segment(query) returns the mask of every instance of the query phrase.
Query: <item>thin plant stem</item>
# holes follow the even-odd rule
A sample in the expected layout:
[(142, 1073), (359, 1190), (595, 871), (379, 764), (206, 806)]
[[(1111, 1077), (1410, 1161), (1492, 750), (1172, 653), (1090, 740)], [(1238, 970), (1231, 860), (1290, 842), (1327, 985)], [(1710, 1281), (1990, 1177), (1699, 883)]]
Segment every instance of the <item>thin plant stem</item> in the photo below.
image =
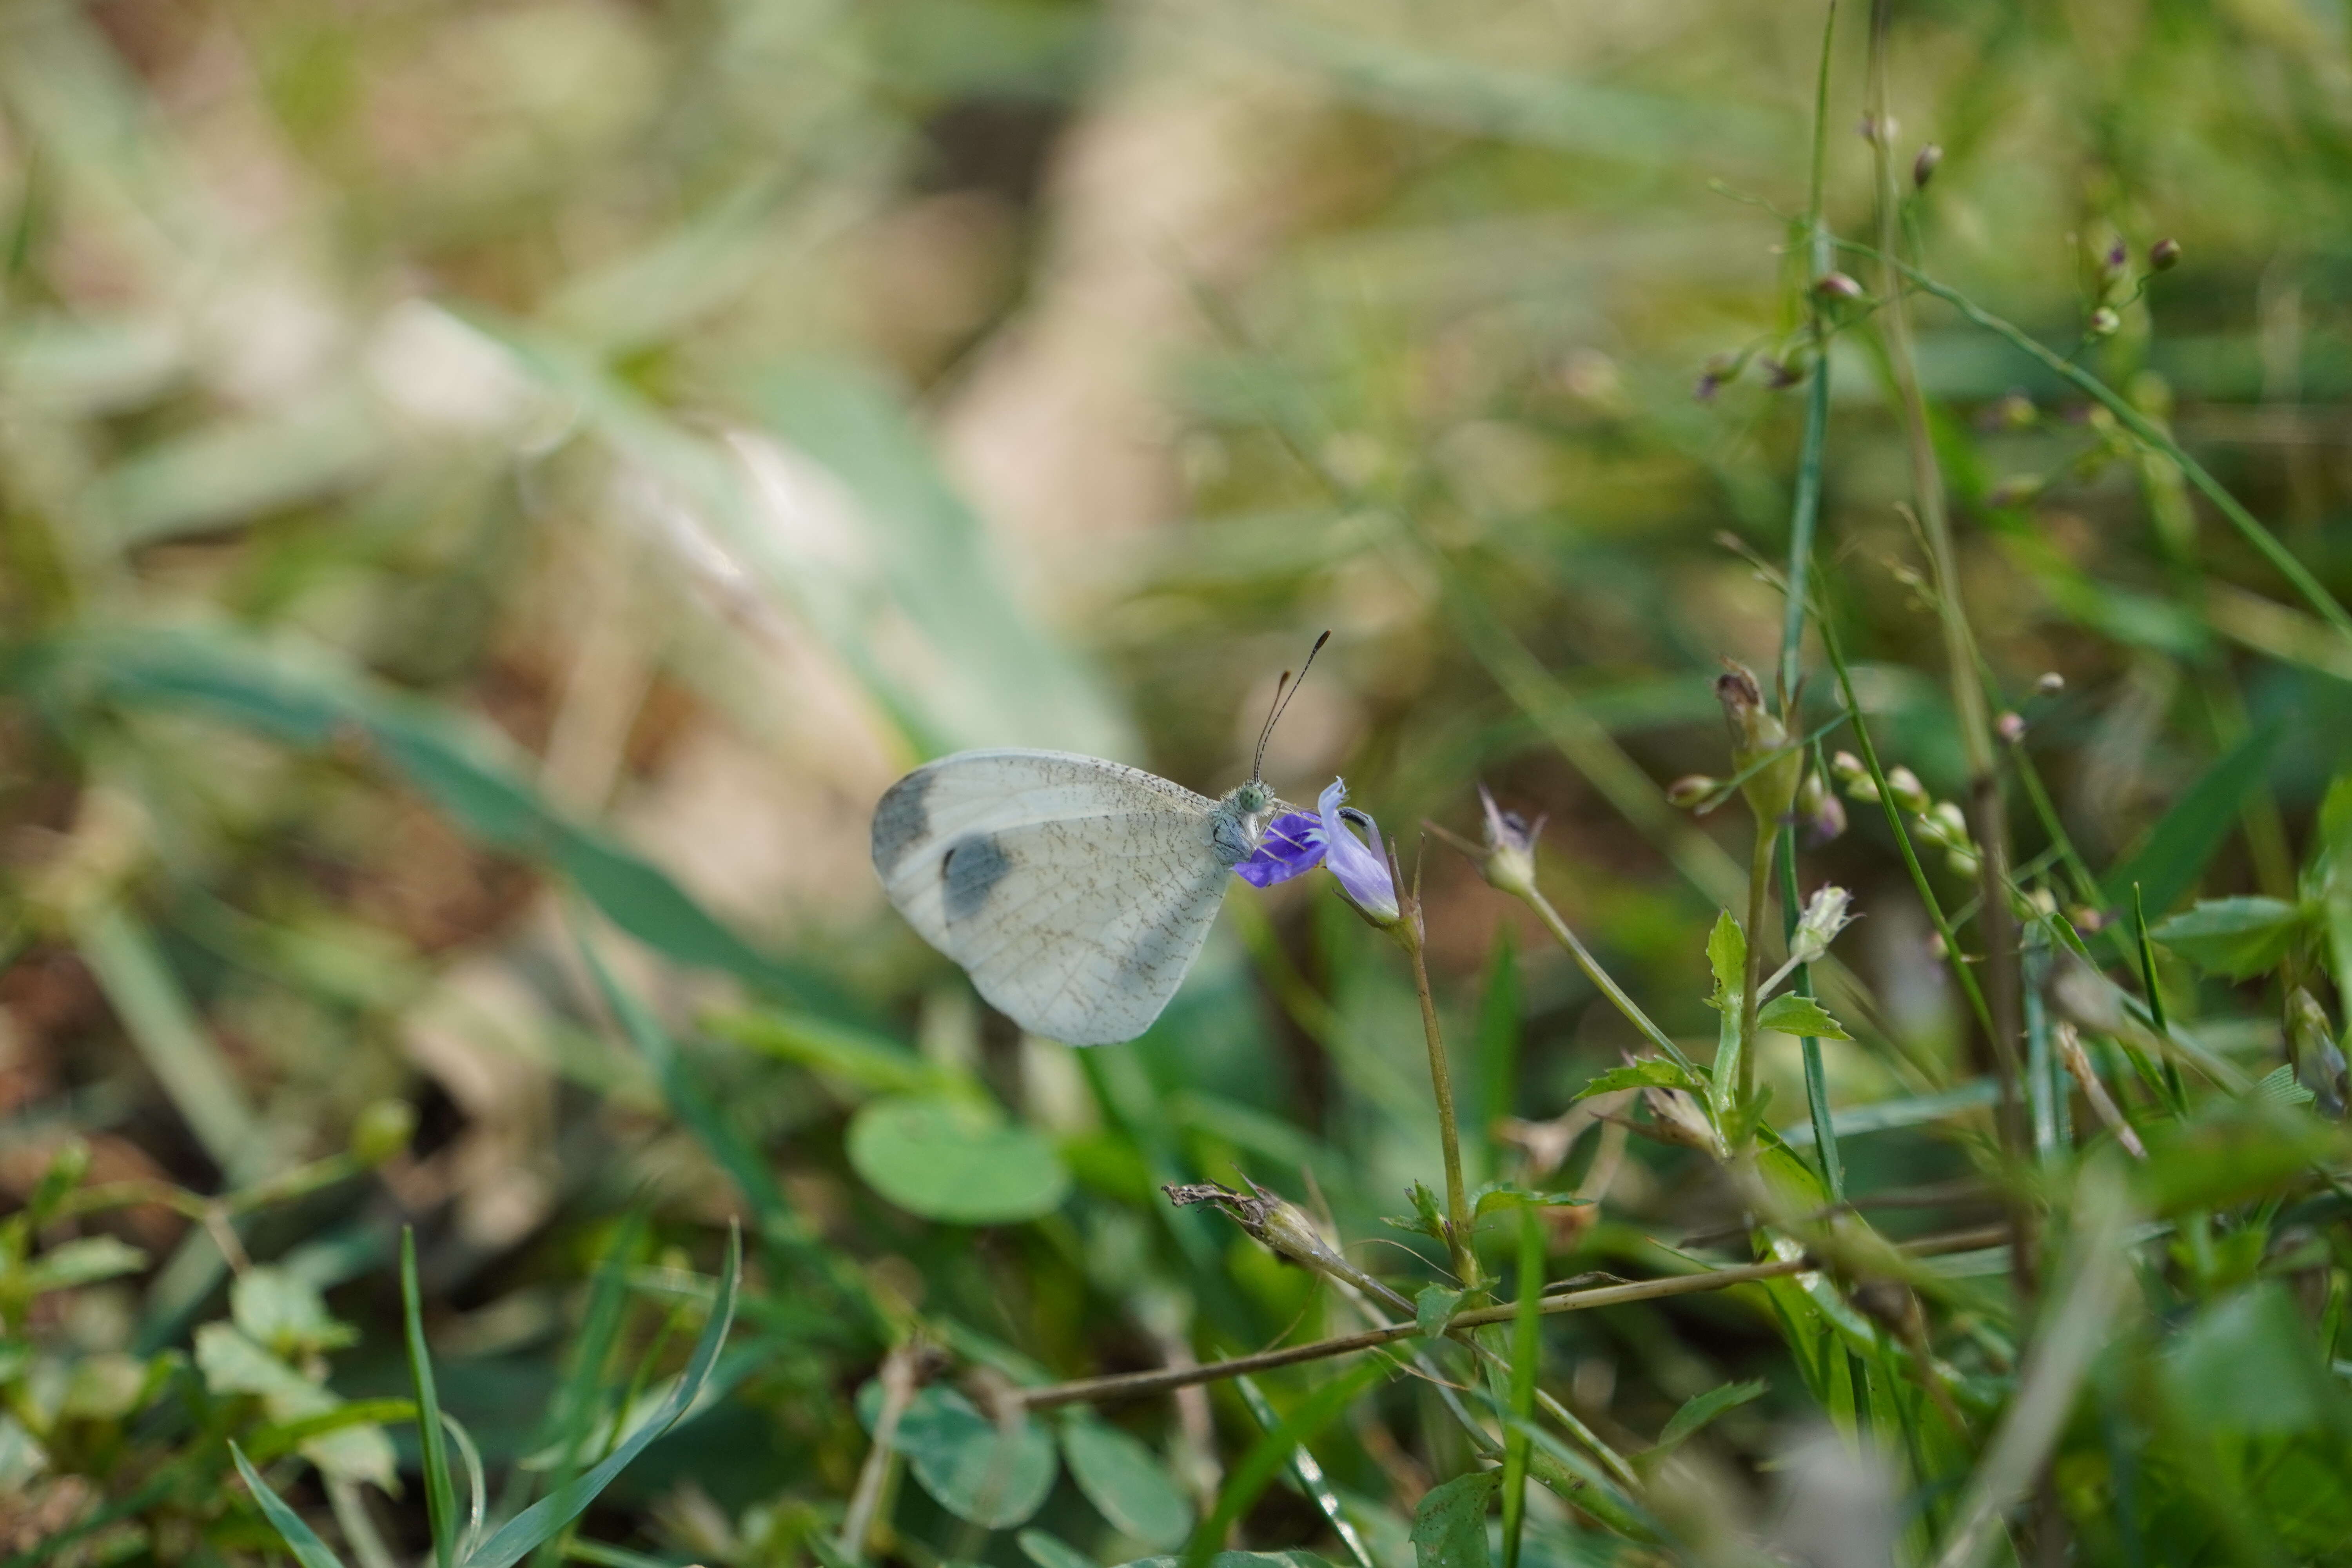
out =
[[(1892, 271), (1900, 249), (1900, 200), (1893, 158), (1888, 89), (1890, 0), (1873, 0), (1870, 58), (1871, 142), (1877, 178), (1879, 247), (1888, 272), (1879, 322), (1903, 416), (1920, 528), (1926, 541), (1954, 704), (1969, 772), (1970, 816), (1978, 846), (1990, 1044), (2000, 1096), (1995, 1117), (2001, 1146), (2011, 1159), (2024, 1158), (2028, 1146), (2020, 1092), (2020, 996), (2015, 921), (2008, 896), (2008, 836), (1990, 727), (1973, 635), (1966, 615), (1940, 467), (1935, 452), (1899, 275)], [(2015, 1229), (2011, 1269), (2021, 1294), (2029, 1293), (2033, 1281), (2032, 1210), (2021, 1198), (2011, 1208)]]
[(1762, 927), (1770, 894), (1774, 845), (1779, 825), (1759, 821), (1751, 850), (1738, 1033), (1738, 1102), (1745, 1106), (1752, 1098), (1754, 1088), (1757, 1022), (1759, 1010), (1763, 962)]
[(1465, 1289), (1476, 1288), (1479, 1279), (1459, 1145), (1458, 1126), (1447, 1058), (1426, 967), (1425, 944), (1420, 927), (1421, 910), (1417, 895), (1397, 929), (1409, 953), (1423, 1021), (1432, 1080), (1440, 1127), (1447, 1194), (1448, 1243), (1455, 1274)]
[[(1165, 1367), (1014, 1390), (1007, 1396), (1026, 1409), (1132, 1398), (1383, 1346), (1419, 1335), (1417, 1323), (1402, 1322), (1354, 1333), (1193, 1366)], [(1616, 1285), (1601, 1286), (1541, 1297), (1535, 1307), (1539, 1314), (1551, 1315), (1722, 1289), (1821, 1268), (1820, 1260), (1801, 1256)], [(1902, 1244), (1905, 1255), (1924, 1258), (1980, 1249), (2001, 1242), (2006, 1227), (1979, 1227)], [(1520, 1308), (1514, 1302), (1458, 1312), (1447, 1323), (1448, 1335), (1514, 1320)]]
[(2352, 617), (2284, 545), (2175, 440), (2102, 380), (2053, 351), (2013, 324), (1979, 306), (1963, 294), (1902, 260), (1888, 249), (1841, 239), (1833, 242), (1841, 248), (1874, 258), (1917, 289), (1949, 304), (1972, 323), (2000, 337), (2105, 407), (2134, 437), (2179, 464), (2185, 477), (2321, 617), (2347, 637), (2352, 637)]
[(1971, 968), (1965, 962), (1955, 928), (1945, 912), (1913, 845), (1862, 711), (1849, 665), (1832, 621), (1824, 616), (1820, 622), (1825, 649), (1837, 678), (1849, 713), (1857, 747), (1895, 841), (1924, 907), (1942, 942), (1955, 978), (1981, 1026), (1991, 1029), (1991, 1014)]
[(1677, 1045), (1615, 981), (1599, 963), (1540, 890), (1532, 885), (1516, 890), (1595, 987), (1644, 1037), (1686, 1071), (1695, 1071), (1694, 1066)]
[[(1844, 1201), (1844, 1184), (1843, 1164), (1828, 1100), (1820, 1038), (1807, 1035), (1801, 1041), (1808, 1109), (1824, 1185), (1832, 1204)], [(1793, 943), (1793, 932), (1798, 920), (1799, 894), (1795, 868), (1794, 834), (1785, 836), (1780, 858), (1782, 883), (1784, 942)], [(1791, 989), (1795, 994), (1809, 997), (1814, 995), (1809, 964), (1796, 966)]]

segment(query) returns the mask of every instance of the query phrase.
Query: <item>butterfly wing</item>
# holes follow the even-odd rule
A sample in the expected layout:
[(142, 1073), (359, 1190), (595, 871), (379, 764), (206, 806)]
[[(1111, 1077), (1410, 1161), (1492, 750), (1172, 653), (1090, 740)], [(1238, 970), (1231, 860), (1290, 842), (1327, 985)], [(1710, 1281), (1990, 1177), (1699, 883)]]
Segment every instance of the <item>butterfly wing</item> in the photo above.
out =
[(1213, 851), (1211, 800), (1140, 770), (1074, 753), (1003, 750), (961, 752), (918, 769), (892, 786), (876, 808), (872, 844), (875, 865), (892, 903), (926, 939), (965, 968), (983, 997), (1029, 1031), (1081, 1046), (1135, 1038), (1158, 1016), (1196, 957), (1222, 900), (1228, 871)]

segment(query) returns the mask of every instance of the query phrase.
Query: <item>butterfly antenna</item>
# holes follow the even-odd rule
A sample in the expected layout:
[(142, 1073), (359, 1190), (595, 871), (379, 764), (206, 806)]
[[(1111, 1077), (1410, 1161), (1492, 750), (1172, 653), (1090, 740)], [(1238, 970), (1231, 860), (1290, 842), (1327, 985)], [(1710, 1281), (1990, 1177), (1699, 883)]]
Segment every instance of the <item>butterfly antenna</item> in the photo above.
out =
[(1264, 755), (1272, 732), (1304, 679), (1315, 658), (1328, 640), (1331, 633), (1327, 629), (1319, 635), (1294, 680), (1286, 669), (1277, 682), (1277, 690), (1255, 751), (1251, 778), (1255, 782), (1262, 782), (1262, 767)]

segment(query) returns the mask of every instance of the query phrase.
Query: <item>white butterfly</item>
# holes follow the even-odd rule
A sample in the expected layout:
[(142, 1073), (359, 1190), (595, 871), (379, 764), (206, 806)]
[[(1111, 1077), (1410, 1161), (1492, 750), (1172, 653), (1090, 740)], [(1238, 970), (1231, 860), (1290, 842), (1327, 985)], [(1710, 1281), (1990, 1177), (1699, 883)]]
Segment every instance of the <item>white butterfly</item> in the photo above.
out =
[(1276, 799), (1257, 773), (1214, 801), (1136, 767), (1076, 753), (1013, 749), (966, 751), (921, 766), (897, 782), (879, 801), (872, 826), (872, 858), (890, 901), (927, 941), (965, 968), (982, 996), (1028, 1031), (1078, 1046), (1134, 1039), (1158, 1017), (1196, 957), (1218, 912), (1232, 868), (1255, 852), (1269, 822), (1292, 808)]

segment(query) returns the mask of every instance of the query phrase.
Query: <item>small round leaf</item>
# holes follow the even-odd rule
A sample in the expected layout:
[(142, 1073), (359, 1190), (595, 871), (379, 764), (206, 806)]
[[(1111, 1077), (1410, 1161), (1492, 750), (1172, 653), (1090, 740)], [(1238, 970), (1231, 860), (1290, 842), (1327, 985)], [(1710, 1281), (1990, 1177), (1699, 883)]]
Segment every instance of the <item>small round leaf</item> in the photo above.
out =
[(1065, 1422), (1061, 1434), (1063, 1455), (1080, 1490), (1108, 1522), (1125, 1534), (1147, 1545), (1169, 1550), (1181, 1544), (1192, 1531), (1194, 1512), (1186, 1498), (1169, 1478), (1164, 1462), (1150, 1447), (1124, 1431), (1092, 1418), (1077, 1417)]
[(1070, 1191), (1069, 1174), (1054, 1145), (1032, 1130), (1003, 1121), (981, 1108), (939, 1098), (889, 1097), (869, 1102), (851, 1120), (845, 1147), (850, 1163), (872, 1188), (892, 1203), (922, 1217), (961, 1225), (1007, 1224), (1037, 1218), (1058, 1207)]
[[(933, 1384), (917, 1392), (900, 1418), (891, 1447), (907, 1458), (916, 1479), (929, 1495), (958, 1517), (993, 1531), (1021, 1524), (1036, 1511), (1051, 1489), (1058, 1470), (1053, 1439), (1042, 1426), (1024, 1415), (1011, 1428), (1001, 1428), (957, 1391)], [(861, 1421), (871, 1430), (877, 1422), (881, 1399), (878, 1383), (869, 1383), (856, 1400)]]

